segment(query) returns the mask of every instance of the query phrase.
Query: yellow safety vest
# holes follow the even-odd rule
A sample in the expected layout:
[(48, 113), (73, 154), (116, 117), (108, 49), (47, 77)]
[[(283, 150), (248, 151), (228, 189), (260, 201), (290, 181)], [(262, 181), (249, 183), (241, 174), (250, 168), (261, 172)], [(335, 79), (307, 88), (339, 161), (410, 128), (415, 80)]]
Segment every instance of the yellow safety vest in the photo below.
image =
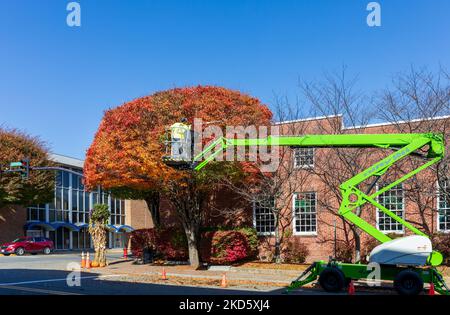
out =
[(190, 130), (190, 125), (188, 125), (181, 123), (176, 123), (171, 126), (171, 132), (172, 138), (182, 139), (186, 138), (185, 137), (186, 132)]

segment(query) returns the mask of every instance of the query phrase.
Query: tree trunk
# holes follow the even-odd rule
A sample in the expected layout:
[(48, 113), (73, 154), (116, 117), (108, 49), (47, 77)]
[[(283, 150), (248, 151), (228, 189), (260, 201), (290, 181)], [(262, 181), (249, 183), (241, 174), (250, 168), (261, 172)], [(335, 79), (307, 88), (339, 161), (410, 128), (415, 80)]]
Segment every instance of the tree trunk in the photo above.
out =
[(275, 261), (277, 264), (281, 263), (281, 251), (280, 246), (281, 248), (279, 225), (279, 212), (277, 211), (276, 210), (274, 214), (275, 222), (275, 250), (274, 255)]
[(197, 228), (190, 226), (186, 226), (185, 224), (185, 231), (187, 239), (189, 255), (189, 260), (190, 264), (193, 268), (198, 269), (200, 266), (200, 258), (198, 248), (198, 233), (196, 232)]
[[(355, 263), (359, 263), (361, 259), (361, 242), (360, 231), (357, 226), (353, 225), (352, 226), (352, 230), (354, 235), (355, 249)], [(358, 207), (355, 214), (359, 217), (360, 217), (362, 212), (362, 208), (360, 207)]]
[(353, 232), (354, 233), (355, 251), (355, 263), (359, 263), (361, 259), (361, 239), (359, 234), (356, 228), (355, 228)]

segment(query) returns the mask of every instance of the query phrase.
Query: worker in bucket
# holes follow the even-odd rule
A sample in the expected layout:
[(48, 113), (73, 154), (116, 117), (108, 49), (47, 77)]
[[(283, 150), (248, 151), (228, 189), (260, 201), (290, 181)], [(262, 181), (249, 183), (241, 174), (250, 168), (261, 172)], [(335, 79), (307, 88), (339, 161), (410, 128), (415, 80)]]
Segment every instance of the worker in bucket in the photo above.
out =
[(174, 123), (170, 128), (172, 144), (171, 149), (171, 155), (173, 160), (180, 160), (184, 161), (186, 160), (190, 160), (190, 143), (189, 145), (190, 139), (191, 125), (187, 124), (187, 119), (182, 117), (181, 122)]

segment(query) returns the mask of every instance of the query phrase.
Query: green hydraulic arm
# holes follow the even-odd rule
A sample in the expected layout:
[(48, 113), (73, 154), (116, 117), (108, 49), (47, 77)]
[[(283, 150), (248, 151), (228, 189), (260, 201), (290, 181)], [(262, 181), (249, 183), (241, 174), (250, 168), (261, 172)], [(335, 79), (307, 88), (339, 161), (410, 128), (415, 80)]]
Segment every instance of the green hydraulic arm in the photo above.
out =
[[(412, 133), (408, 134), (350, 134), (328, 135), (280, 136), (270, 136), (266, 138), (240, 139), (219, 138), (207, 145), (204, 150), (193, 158), (193, 170), (200, 170), (213, 160), (228, 147), (249, 146), (269, 146), (308, 147), (353, 147), (391, 149), (395, 151), (386, 157), (340, 185), (340, 189), (342, 196), (342, 202), (339, 209), (339, 214), (352, 223), (382, 243), (390, 241), (391, 238), (355, 214), (355, 210), (365, 204), (370, 203), (384, 213), (416, 234), (426, 236), (424, 233), (379, 203), (376, 197), (408, 179), (439, 161), (444, 157), (445, 149), (444, 137), (440, 134), (428, 133)], [(420, 155), (426, 160), (424, 164), (410, 171), (395, 181), (371, 194), (370, 190), (366, 193), (359, 189), (358, 185), (370, 178), (374, 178), (371, 187), (375, 185), (378, 178), (385, 173), (396, 163), (410, 155)], [(429, 259), (429, 263), (434, 266), (440, 265), (443, 258), (439, 252), (433, 252)], [(417, 152), (421, 149), (427, 152), (424, 156)]]

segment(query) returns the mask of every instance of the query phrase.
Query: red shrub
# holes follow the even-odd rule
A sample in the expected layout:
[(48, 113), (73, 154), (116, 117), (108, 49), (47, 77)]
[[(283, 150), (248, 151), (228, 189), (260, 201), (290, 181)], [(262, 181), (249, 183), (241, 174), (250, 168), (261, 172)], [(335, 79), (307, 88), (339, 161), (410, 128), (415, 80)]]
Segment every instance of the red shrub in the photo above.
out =
[(131, 251), (134, 256), (138, 256), (138, 257), (142, 256), (142, 252), (144, 247), (149, 247), (154, 249), (156, 246), (156, 234), (154, 229), (137, 229), (139, 230), (134, 230), (131, 234)]
[(202, 235), (202, 240), (200, 246), (201, 250), (200, 252), (202, 261), (218, 264), (227, 264), (239, 261), (249, 257), (251, 251), (247, 240), (247, 236), (240, 232), (231, 230), (232, 231), (216, 231), (204, 232)]
[(183, 230), (179, 228), (175, 227), (169, 227), (164, 229), (160, 229), (157, 234), (157, 251), (164, 259), (169, 260), (187, 260), (189, 256), (188, 253), (187, 242), (185, 234)]
[(132, 232), (131, 245), (132, 254), (136, 256), (141, 256), (144, 247), (149, 247), (155, 250), (157, 255), (168, 260), (186, 260), (188, 256), (187, 244), (184, 232), (182, 230), (175, 227), (169, 227), (162, 229), (140, 229)]
[[(202, 261), (217, 264), (229, 264), (251, 257), (254, 253), (252, 241), (252, 233), (233, 230), (220, 230), (216, 231), (209, 231), (201, 233), (199, 252)], [(188, 260), (188, 252), (186, 236), (183, 230), (177, 227), (169, 227), (156, 230), (154, 229), (146, 229), (136, 230), (132, 232), (131, 250), (134, 255), (141, 256), (143, 247), (147, 246), (156, 250), (156, 255), (167, 260)]]

